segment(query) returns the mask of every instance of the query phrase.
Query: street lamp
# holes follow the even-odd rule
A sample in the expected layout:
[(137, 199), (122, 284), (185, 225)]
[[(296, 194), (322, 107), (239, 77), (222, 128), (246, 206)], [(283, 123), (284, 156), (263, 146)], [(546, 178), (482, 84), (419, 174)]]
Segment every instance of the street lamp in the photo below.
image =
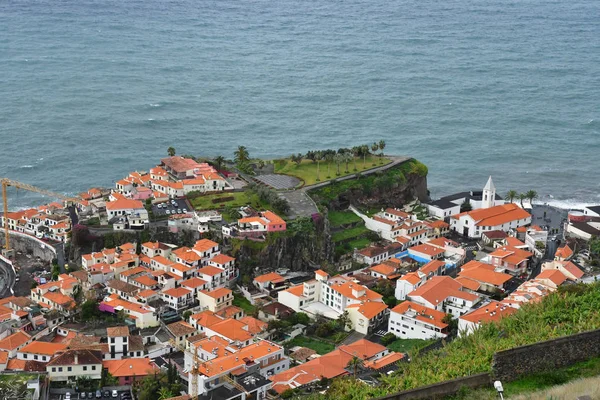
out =
[(504, 400), (503, 393), (504, 390), (503, 389), (502, 383), (499, 381), (495, 381), (494, 383), (494, 387), (497, 391), (499, 395), (501, 400)]

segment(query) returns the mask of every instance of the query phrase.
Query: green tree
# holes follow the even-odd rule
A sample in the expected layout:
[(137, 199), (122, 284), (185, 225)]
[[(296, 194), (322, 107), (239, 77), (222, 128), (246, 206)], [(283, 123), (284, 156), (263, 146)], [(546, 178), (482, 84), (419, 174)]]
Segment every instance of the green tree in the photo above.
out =
[(323, 159), (323, 155), (324, 156), (322, 151), (316, 151), (315, 154), (315, 161), (317, 164), (317, 173), (316, 180), (317, 182), (320, 181), (320, 163)]
[(169, 147), (167, 151), (168, 155), (172, 157), (175, 156), (176, 152), (175, 148), (173, 147)]
[(353, 370), (353, 375), (355, 380), (357, 377), (358, 369), (363, 367), (364, 364), (362, 359), (358, 358), (357, 356), (353, 356), (353, 358), (348, 362), (347, 367), (348, 368)]
[(170, 389), (170, 388), (164, 386), (159, 389), (158, 394), (159, 395), (158, 400), (165, 400), (170, 398), (174, 396)]
[(225, 162), (225, 158), (223, 156), (219, 155), (220, 156), (215, 157), (214, 162), (215, 167), (218, 171), (223, 169), (223, 166)]
[[(371, 150), (374, 154), (375, 153), (379, 150), (379, 144), (375, 142), (371, 145)], [(375, 166), (375, 162), (374, 161), (372, 165)]]
[(384, 153), (384, 150), (386, 146), (386, 144), (385, 140), (380, 140), (378, 146), (379, 144), (379, 150), (381, 151), (380, 156), (381, 157), (383, 157)]
[(333, 162), (334, 162), (335, 158), (335, 154), (331, 153), (332, 152), (327, 152), (325, 155), (325, 159), (327, 163), (327, 179), (331, 178), (330, 171), (330, 167)]
[(514, 200), (518, 197), (518, 193), (514, 190), (509, 190), (506, 195), (505, 198), (509, 203), (513, 203)]
[(350, 319), (348, 311), (346, 309), (339, 317), (337, 321), (338, 325), (339, 328), (343, 330), (348, 329), (348, 330), (352, 329), (352, 322)]
[(81, 306), (81, 312), (80, 316), (83, 321), (88, 321), (93, 319), (97, 319), (101, 314), (100, 310), (99, 310), (97, 302), (93, 300), (86, 300)]
[(184, 312), (182, 316), (184, 320), (184, 321), (188, 321), (190, 316), (192, 315), (192, 311), (188, 310)]
[(397, 340), (397, 337), (391, 332), (387, 332), (381, 339), (381, 344), (385, 346), (387, 346)]
[(537, 199), (538, 197), (538, 195), (536, 191), (534, 190), (530, 190), (525, 193), (526, 198), (529, 200), (531, 205), (533, 206), (533, 200)]
[(519, 198), (521, 207), (524, 208), (524, 206), (523, 201), (527, 199), (527, 195), (524, 193), (520, 193), (518, 197)]
[(258, 159), (258, 168), (262, 170), (265, 166), (266, 165), (264, 160), (260, 159), (259, 161)]
[(344, 162), (344, 155), (339, 153), (335, 155), (334, 160), (336, 164), (337, 168), (337, 172), (336, 175), (339, 176), (340, 174), (340, 164)]
[(354, 158), (352, 153), (348, 151), (349, 152), (346, 152), (342, 153), (343, 160), (345, 164), (345, 173), (348, 173), (349, 171), (349, 164)]
[(472, 211), (472, 205), (468, 199), (460, 206), (460, 211), (461, 213), (464, 212)]
[(249, 153), (246, 147), (244, 146), (238, 146), (238, 148), (234, 153), (234, 159), (235, 163), (239, 165), (245, 163), (249, 162)]
[(361, 150), (363, 158), (363, 169), (366, 169), (366, 157), (369, 153), (369, 146), (365, 144), (361, 146)]
[(118, 384), (118, 379), (113, 376), (109, 373), (107, 369), (103, 368), (102, 370), (101, 377), (100, 385), (101, 387), (108, 386), (117, 386)]

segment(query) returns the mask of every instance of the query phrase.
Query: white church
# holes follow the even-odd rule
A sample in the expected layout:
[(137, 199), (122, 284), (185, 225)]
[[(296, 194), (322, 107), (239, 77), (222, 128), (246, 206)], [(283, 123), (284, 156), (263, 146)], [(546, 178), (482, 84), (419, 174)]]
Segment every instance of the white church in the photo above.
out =
[(436, 217), (443, 220), (448, 220), (450, 216), (455, 215), (460, 213), (461, 205), (468, 201), (471, 205), (472, 210), (485, 209), (505, 204), (504, 199), (496, 193), (496, 190), (491, 175), (482, 191), (476, 191), (462, 192), (447, 196), (425, 204), (430, 216)]

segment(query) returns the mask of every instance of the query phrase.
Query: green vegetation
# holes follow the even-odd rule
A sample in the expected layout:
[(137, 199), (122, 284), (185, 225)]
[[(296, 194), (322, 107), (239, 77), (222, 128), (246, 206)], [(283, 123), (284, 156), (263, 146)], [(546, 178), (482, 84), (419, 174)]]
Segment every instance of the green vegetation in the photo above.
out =
[(413, 339), (397, 339), (385, 346), (392, 351), (404, 353), (411, 353), (419, 350), (434, 342), (430, 340)]
[[(557, 369), (552, 371), (531, 375), (515, 381), (503, 383), (504, 393), (507, 398), (522, 394), (534, 394), (541, 390), (573, 381), (580, 378), (595, 377), (600, 375), (600, 358), (594, 358), (587, 361), (575, 364), (569, 367)], [(497, 399), (497, 393), (495, 389), (491, 388), (484, 388), (475, 390), (463, 390), (455, 396), (448, 398), (448, 400), (462, 400)], [(547, 399), (552, 397), (543, 396), (539, 398)]]
[(337, 227), (342, 225), (346, 225), (356, 223), (361, 221), (362, 219), (353, 212), (351, 211), (332, 211), (328, 213), (328, 218), (330, 222), (333, 227)]
[(242, 309), (248, 315), (252, 315), (258, 310), (255, 306), (251, 304), (249, 300), (246, 299), (243, 295), (234, 293), (233, 305), (238, 307)]
[(454, 340), (442, 349), (432, 351), (412, 359), (411, 363), (403, 363), (398, 371), (390, 376), (383, 377), (381, 386), (375, 387), (366, 386), (346, 379), (335, 380), (327, 394), (327, 398), (346, 399), (367, 399), (469, 375), (490, 371), (493, 354), (499, 351), (599, 328), (600, 324), (600, 283), (587, 285), (581, 284), (562, 287), (556, 292), (547, 296), (542, 302), (535, 304), (525, 304), (519, 311), (495, 324), (483, 324), (474, 334)]
[[(377, 192), (385, 192), (397, 186), (397, 185), (406, 183), (408, 176), (413, 175), (422, 177), (426, 176), (428, 171), (425, 165), (416, 160), (412, 159), (386, 170), (367, 175), (362, 175), (355, 179), (351, 179), (343, 181), (333, 181), (327, 186), (309, 191), (311, 196), (319, 207), (330, 207), (331, 202), (338, 200), (339, 196), (351, 190), (357, 190), (365, 196), (370, 196)], [(372, 206), (378, 210), (376, 211), (380, 211), (380, 207)]]
[(210, 194), (197, 197), (190, 200), (194, 208), (198, 210), (206, 210), (221, 209), (227, 206), (234, 207), (241, 207), (249, 204), (253, 205), (253, 199), (249, 196), (247, 192), (232, 192), (228, 193)]
[(231, 192), (212, 194), (188, 196), (188, 200), (196, 210), (223, 210), (225, 219), (235, 220), (238, 217), (236, 209), (243, 206), (249, 205), (258, 210), (271, 210), (283, 217), (289, 209), (289, 205), (286, 200), (280, 198), (275, 191), (262, 186), (250, 185), (242, 192)]
[[(20, 373), (18, 374), (0, 374), (0, 399), (25, 399), (32, 395), (33, 390), (27, 390), (27, 381), (38, 379), (38, 374), (32, 374)], [(42, 382), (45, 378), (41, 378)]]
[(359, 239), (352, 240), (348, 242), (347, 243), (351, 250), (355, 249), (355, 248), (360, 250), (370, 245), (371, 241), (372, 242), (370, 238), (357, 238)]
[(335, 345), (331, 343), (319, 339), (302, 336), (297, 336), (291, 340), (286, 343), (286, 347), (290, 348), (296, 346), (306, 347), (315, 350), (318, 354), (322, 355), (330, 352), (335, 349)]
[[(294, 156), (295, 163), (291, 158), (282, 159), (274, 161), (275, 173), (290, 175), (303, 180), (305, 185), (311, 185), (319, 182), (317, 179), (317, 168), (320, 169), (321, 180), (327, 180), (332, 177), (337, 178), (358, 173), (373, 168), (373, 164), (377, 160), (381, 160), (381, 166), (390, 163), (390, 159), (385, 157), (381, 158), (373, 155), (368, 155), (365, 159), (367, 164), (359, 163), (356, 166), (356, 170), (349, 168), (344, 169), (345, 160), (341, 159), (339, 162), (334, 159), (327, 161), (317, 163), (307, 159), (301, 160), (299, 164), (297, 161), (297, 156)], [(339, 166), (339, 175), (336, 171)], [(324, 173), (330, 171), (327, 175)]]
[(332, 242), (338, 242), (349, 239), (357, 237), (369, 232), (369, 231), (363, 224), (355, 227), (337, 232), (332, 235)]

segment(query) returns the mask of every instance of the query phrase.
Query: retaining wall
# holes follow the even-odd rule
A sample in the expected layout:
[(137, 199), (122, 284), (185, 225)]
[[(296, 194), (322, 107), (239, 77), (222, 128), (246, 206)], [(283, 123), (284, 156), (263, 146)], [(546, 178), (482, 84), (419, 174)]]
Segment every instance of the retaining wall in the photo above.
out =
[(461, 387), (477, 388), (491, 385), (491, 379), (489, 373), (484, 373), (456, 379), (426, 386), (415, 389), (394, 394), (379, 398), (376, 400), (398, 400), (443, 399), (450, 395), (457, 393)]
[(504, 381), (511, 381), (523, 376), (552, 370), (556, 368), (566, 367), (578, 362), (585, 361), (591, 358), (600, 356), (600, 329), (537, 343), (499, 352), (494, 355), (492, 363), (492, 377)]

